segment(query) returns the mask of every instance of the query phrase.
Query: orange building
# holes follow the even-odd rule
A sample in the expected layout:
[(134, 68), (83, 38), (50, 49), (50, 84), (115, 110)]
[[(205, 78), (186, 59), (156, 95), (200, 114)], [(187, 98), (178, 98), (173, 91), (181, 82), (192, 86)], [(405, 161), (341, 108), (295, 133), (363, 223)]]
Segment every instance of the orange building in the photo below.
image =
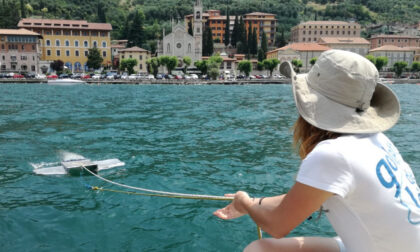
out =
[(415, 36), (397, 35), (390, 35), (381, 34), (377, 35), (374, 35), (369, 39), (371, 44), (371, 49), (373, 49), (387, 45), (393, 45), (399, 47), (420, 47), (420, 37)]
[[(260, 36), (263, 29), (266, 34), (268, 45), (273, 45), (275, 41), (275, 36), (277, 21), (274, 14), (257, 12), (246, 14), (243, 17), (243, 19), (248, 33), (249, 30), (252, 31), (255, 27), (257, 32), (258, 44), (260, 41)], [(225, 33), (225, 29), (227, 20), (227, 16), (223, 16), (220, 14), (220, 10), (207, 10), (203, 15), (203, 22), (210, 27), (212, 31), (213, 39), (214, 40), (218, 39), (222, 43), (224, 38)], [(185, 16), (185, 23), (188, 28), (189, 22), (193, 22), (193, 14)], [(233, 31), (235, 15), (230, 16), (230, 21), (229, 28), (231, 32)]]

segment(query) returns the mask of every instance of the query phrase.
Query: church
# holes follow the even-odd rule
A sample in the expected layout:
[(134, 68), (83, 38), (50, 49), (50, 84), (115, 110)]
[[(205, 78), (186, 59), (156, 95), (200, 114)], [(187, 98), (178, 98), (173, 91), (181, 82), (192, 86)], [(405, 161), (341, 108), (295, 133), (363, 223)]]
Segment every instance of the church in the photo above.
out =
[(163, 39), (160, 41), (158, 41), (158, 56), (176, 56), (182, 62), (183, 57), (187, 56), (191, 58), (193, 63), (201, 59), (202, 55), (203, 14), (203, 9), (202, 5), (201, 0), (196, 0), (194, 7), (194, 13), (193, 32), (193, 36), (190, 35), (187, 30), (185, 25), (177, 21), (175, 24), (172, 20), (172, 32), (166, 35), (163, 31)]

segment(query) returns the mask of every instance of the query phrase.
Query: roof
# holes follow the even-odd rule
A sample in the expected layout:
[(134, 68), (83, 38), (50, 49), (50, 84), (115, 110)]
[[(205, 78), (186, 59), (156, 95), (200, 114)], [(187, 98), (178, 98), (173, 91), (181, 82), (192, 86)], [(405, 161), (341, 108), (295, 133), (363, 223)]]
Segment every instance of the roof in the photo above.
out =
[(37, 36), (41, 37), (41, 35), (35, 32), (33, 32), (23, 28), (19, 28), (21, 29), (0, 29), (0, 34), (5, 35), (24, 35), (33, 36)]
[(361, 44), (365, 44), (369, 45), (371, 43), (365, 39), (361, 37), (322, 37), (320, 38), (321, 42), (318, 43), (321, 44)]
[(19, 20), (18, 27), (25, 28), (51, 28), (72, 29), (93, 30), (97, 30), (112, 31), (112, 26), (108, 23), (89, 23), (85, 20), (72, 20), (50, 19), (43, 19), (27, 18)]
[(142, 48), (140, 48), (136, 46), (134, 47), (128, 48), (120, 50), (119, 52), (150, 52)]
[(380, 34), (375, 34), (377, 35), (372, 35), (370, 39), (379, 38), (394, 38), (399, 39), (404, 38), (419, 39), (419, 37), (407, 35), (396, 35)]
[(359, 25), (358, 23), (354, 22), (337, 21), (329, 20), (331, 21), (309, 21), (301, 23), (299, 24), (302, 25), (302, 24), (309, 25), (330, 25), (334, 24), (335, 25), (337, 24), (348, 25), (350, 24)]
[(253, 12), (251, 13), (246, 14), (243, 16), (258, 15), (268, 15), (275, 16), (275, 14), (269, 13), (257, 12)]
[(370, 52), (381, 51), (411, 51), (416, 50), (412, 48), (414, 47), (400, 47), (393, 45), (386, 45), (370, 50)]
[(127, 48), (123, 45), (119, 44), (115, 44), (110, 46), (112, 47), (110, 48)]
[[(332, 48), (326, 46), (320, 45), (316, 43), (293, 43), (277, 49), (275, 50), (284, 50), (291, 49), (297, 51), (326, 51)], [(275, 51), (274, 49), (273, 51)]]

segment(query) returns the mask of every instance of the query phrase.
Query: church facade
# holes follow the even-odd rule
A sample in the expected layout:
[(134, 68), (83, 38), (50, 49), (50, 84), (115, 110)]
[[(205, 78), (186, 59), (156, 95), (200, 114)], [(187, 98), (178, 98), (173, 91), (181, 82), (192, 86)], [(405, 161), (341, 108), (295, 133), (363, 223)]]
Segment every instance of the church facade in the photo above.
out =
[(176, 56), (182, 63), (182, 58), (186, 56), (190, 57), (193, 62), (201, 60), (202, 54), (202, 43), (203, 25), (202, 21), (203, 9), (202, 5), (201, 0), (196, 0), (194, 7), (194, 13), (195, 17), (193, 25), (193, 35), (190, 35), (186, 29), (185, 25), (178, 22), (172, 22), (172, 33), (165, 35), (164, 33), (162, 41), (158, 41), (158, 56)]

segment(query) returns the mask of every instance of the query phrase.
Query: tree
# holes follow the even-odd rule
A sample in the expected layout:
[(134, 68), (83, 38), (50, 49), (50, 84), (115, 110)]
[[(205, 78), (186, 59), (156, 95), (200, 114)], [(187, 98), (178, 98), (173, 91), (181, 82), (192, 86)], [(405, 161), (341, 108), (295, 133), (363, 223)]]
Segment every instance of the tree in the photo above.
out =
[(64, 62), (60, 60), (54, 60), (54, 61), (50, 63), (50, 68), (54, 70), (55, 72), (60, 73), (63, 71), (64, 67)]
[(45, 8), (41, 9), (42, 15), (42, 19), (44, 19), (45, 15), (48, 11), (48, 8), (44, 7)]
[(299, 68), (303, 66), (303, 64), (301, 60), (297, 59), (293, 59), (292, 61), (292, 65), (294, 65), (295, 69), (294, 69), (297, 74), (298, 72), (299, 74), (300, 70)]
[(146, 61), (148, 72), (152, 74), (156, 77), (158, 73), (159, 69), (160, 63), (158, 59), (159, 58), (153, 57)]
[(236, 46), (238, 39), (238, 30), (239, 28), (238, 17), (236, 14), (235, 18), (234, 25), (231, 36), (231, 44), (233, 47), (237, 47)]
[(188, 32), (192, 37), (193, 35), (193, 30), (192, 21), (189, 21), (188, 24)]
[(250, 52), (252, 55), (256, 55), (257, 54), (258, 46), (258, 41), (256, 28), (253, 28), (251, 37), (251, 41), (249, 47), (250, 45)]
[(376, 60), (374, 56), (369, 54), (364, 57), (366, 58), (374, 64), (375, 64)]
[(252, 65), (250, 61), (248, 60), (243, 60), (239, 62), (238, 66), (238, 70), (241, 70), (239, 71), (244, 72), (247, 77), (249, 76), (249, 74), (252, 70)]
[(261, 41), (261, 49), (263, 50), (264, 54), (264, 60), (265, 58), (265, 54), (267, 53), (268, 49), (268, 44), (266, 34), (264, 31), (265, 30), (262, 30)]
[(211, 56), (208, 60), (208, 73), (210, 77), (214, 80), (219, 76), (219, 72), (220, 66), (223, 61), (223, 59), (218, 55), (213, 55), (215, 56)]
[(274, 58), (270, 59), (266, 59), (262, 62), (264, 66), (265, 69), (269, 70), (270, 74), (270, 78), (272, 77), (272, 73), (275, 68), (277, 67), (280, 62), (278, 59)]
[(206, 60), (199, 60), (195, 62), (194, 65), (197, 69), (199, 69), (202, 75), (207, 74), (208, 67), (207, 62)]
[(120, 63), (120, 70), (125, 71), (127, 71), (130, 75), (135, 73), (134, 68), (137, 64), (137, 59), (129, 58), (125, 59), (122, 59)]
[(313, 57), (312, 59), (311, 57), (310, 63), (312, 66), (316, 63), (317, 57)]
[(202, 50), (203, 56), (210, 56), (212, 55), (214, 50), (212, 34), (211, 30), (209, 26), (206, 26), (203, 36), (203, 52)]
[(99, 23), (106, 23), (106, 16), (103, 4), (98, 0), (97, 3), (97, 19)]
[(387, 65), (388, 63), (388, 58), (385, 56), (378, 56), (380, 57), (376, 57), (375, 62), (376, 63), (374, 63), (378, 71), (381, 71), (383, 67)]
[(160, 65), (162, 65), (166, 66), (168, 73), (169, 74), (171, 74), (172, 70), (178, 65), (178, 58), (175, 56), (169, 56), (163, 55), (165, 56), (161, 56), (158, 58), (159, 60)]
[(185, 75), (186, 73), (188, 68), (191, 64), (192, 63), (192, 59), (189, 57), (188, 56), (184, 56), (183, 59), (184, 67), (183, 71)]
[(145, 17), (143, 11), (140, 9), (135, 9), (134, 12), (130, 13), (127, 17), (126, 25), (127, 23), (128, 27), (126, 28), (128, 31), (127, 38), (132, 46), (137, 46), (141, 47), (145, 39), (144, 28), (143, 29)]
[(228, 46), (230, 42), (230, 23), (229, 10), (227, 7), (227, 12), (226, 23), (225, 28), (224, 41), (225, 46)]
[(262, 62), (266, 57), (266, 56), (262, 48), (259, 48), (257, 58), (258, 58), (258, 62)]
[(406, 63), (408, 62), (401, 61), (397, 61), (399, 62), (395, 62), (393, 66), (394, 67), (394, 71), (397, 77), (400, 77), (403, 72), (406, 68), (408, 64)]
[(20, 0), (20, 9), (21, 13), (20, 14), (21, 18), (26, 18), (26, 12), (24, 0)]
[(410, 68), (412, 72), (419, 72), (420, 70), (420, 62), (418, 61), (414, 61), (411, 66), (411, 68)]
[(88, 51), (87, 61), (86, 63), (90, 70), (91, 69), (98, 69), (100, 68), (103, 61), (100, 51), (98, 48), (90, 48)]

